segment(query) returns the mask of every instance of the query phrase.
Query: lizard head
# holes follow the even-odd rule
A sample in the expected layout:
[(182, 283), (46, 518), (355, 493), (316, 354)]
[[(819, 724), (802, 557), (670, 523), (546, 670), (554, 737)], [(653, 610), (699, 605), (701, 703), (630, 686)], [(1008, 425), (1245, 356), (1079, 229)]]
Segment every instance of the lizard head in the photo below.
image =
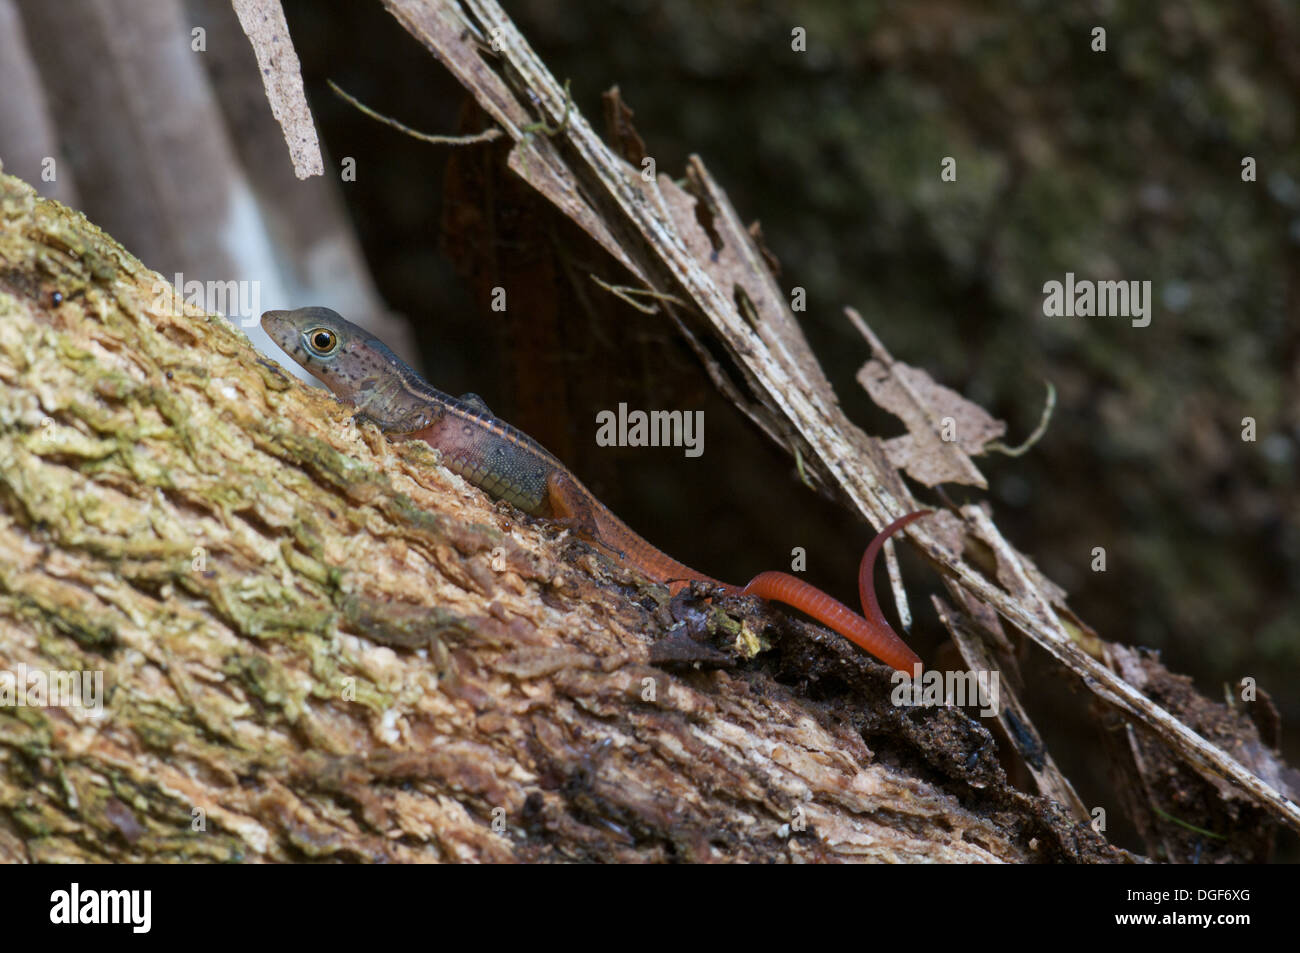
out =
[(322, 382), (342, 401), (352, 405), (386, 429), (412, 428), (412, 409), (402, 382), (417, 378), (416, 373), (378, 339), (332, 310), (324, 307), (305, 307), (297, 309), (264, 312), (260, 323), (271, 339), (297, 363)]

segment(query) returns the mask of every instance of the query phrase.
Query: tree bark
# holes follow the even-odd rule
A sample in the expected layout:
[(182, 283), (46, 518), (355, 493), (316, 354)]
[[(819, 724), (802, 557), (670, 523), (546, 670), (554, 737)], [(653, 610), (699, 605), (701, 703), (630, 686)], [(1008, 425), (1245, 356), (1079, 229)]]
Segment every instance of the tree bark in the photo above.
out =
[(82, 217), (5, 175), (0, 188), (0, 671), (103, 673), (103, 711), (61, 704), (0, 705), (0, 861), (307, 860), (915, 860), (942, 861), (1105, 860), (1123, 856), (1053, 805), (1008, 786), (988, 732), (953, 708), (905, 711), (889, 703), (889, 672), (832, 636), (745, 599), (672, 598), (546, 523), (525, 518), (442, 469), (426, 446), (392, 443), (321, 392), (304, 387), (261, 358), (229, 324), (178, 302), (164, 281)]

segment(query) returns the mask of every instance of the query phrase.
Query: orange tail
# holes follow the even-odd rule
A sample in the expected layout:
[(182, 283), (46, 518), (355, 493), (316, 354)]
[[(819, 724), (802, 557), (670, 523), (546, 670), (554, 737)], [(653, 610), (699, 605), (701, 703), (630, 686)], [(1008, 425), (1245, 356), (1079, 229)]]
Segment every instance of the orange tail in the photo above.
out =
[(921, 664), (919, 657), (896, 635), (881, 612), (874, 590), (873, 571), (876, 559), (885, 540), (902, 527), (932, 511), (923, 510), (910, 513), (887, 525), (871, 542), (864, 553), (859, 572), (859, 587), (865, 618), (856, 614), (845, 605), (813, 586), (784, 572), (767, 571), (753, 578), (742, 592), (786, 604), (807, 614), (850, 640), (877, 658), (899, 671), (912, 675)]

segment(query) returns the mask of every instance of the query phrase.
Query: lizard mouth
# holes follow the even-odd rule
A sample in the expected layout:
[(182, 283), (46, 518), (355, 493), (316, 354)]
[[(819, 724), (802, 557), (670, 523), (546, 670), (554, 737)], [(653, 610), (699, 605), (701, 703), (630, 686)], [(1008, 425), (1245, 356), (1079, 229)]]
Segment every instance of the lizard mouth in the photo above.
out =
[(289, 312), (281, 310), (272, 310), (263, 313), (259, 322), (263, 328), (269, 332), (273, 329), (281, 329), (284, 324), (284, 320)]

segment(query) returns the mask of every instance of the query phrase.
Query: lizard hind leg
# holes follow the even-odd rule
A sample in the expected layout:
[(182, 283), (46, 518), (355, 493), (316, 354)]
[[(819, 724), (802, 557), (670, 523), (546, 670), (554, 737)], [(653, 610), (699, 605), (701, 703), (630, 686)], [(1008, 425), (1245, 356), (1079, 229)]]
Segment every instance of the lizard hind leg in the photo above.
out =
[(594, 502), (589, 493), (570, 476), (558, 470), (553, 470), (546, 478), (547, 500), (553, 520), (604, 551), (622, 560), (626, 559), (627, 554), (613, 547), (602, 536)]
[(721, 589), (738, 589), (695, 571), (662, 553), (624, 524), (598, 501), (570, 475), (554, 470), (547, 478), (547, 502), (553, 518), (590, 542), (607, 555), (635, 568), (649, 579), (668, 585), (671, 593), (675, 596), (696, 580), (711, 583)]

